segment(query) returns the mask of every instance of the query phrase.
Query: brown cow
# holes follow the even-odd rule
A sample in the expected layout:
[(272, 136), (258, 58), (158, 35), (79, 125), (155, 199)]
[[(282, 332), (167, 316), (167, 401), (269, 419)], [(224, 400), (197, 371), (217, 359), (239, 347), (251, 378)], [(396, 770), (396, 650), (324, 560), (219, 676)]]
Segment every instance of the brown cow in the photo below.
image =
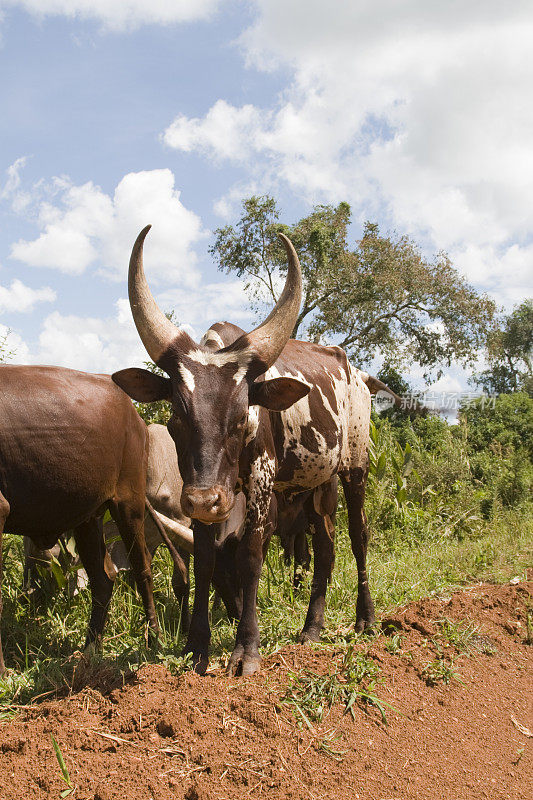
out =
[[(122, 370), (112, 378), (134, 398), (142, 401), (171, 400), (173, 413), (168, 428), (176, 443), (180, 472), (183, 478), (182, 509), (194, 520), (195, 592), (193, 613), (186, 650), (192, 652), (197, 671), (206, 670), (210, 635), (208, 616), (209, 587), (215, 566), (215, 542), (240, 490), (245, 494), (246, 510), (242, 535), (234, 553), (243, 599), (235, 646), (227, 669), (232, 673), (252, 674), (260, 667), (256, 598), (262, 559), (265, 530), (274, 489), (288, 497), (312, 490), (315, 565), (332, 561), (328, 554), (334, 547), (324, 522), (324, 487), (336, 473), (340, 476), (347, 501), (350, 537), (358, 568), (357, 631), (373, 624), (374, 611), (366, 573), (367, 530), (363, 507), (367, 471), (370, 394), (358, 371), (351, 368), (342, 349), (289, 340), (298, 315), (301, 298), (301, 274), (298, 259), (290, 241), (282, 235), (288, 256), (287, 278), (281, 298), (265, 322), (249, 334), (226, 322), (214, 325), (199, 345), (169, 321), (155, 303), (143, 274), (142, 249), (149, 227), (140, 232), (130, 258), (129, 295), (134, 321), (150, 357), (169, 375), (167, 379), (139, 369)], [(303, 637), (317, 639), (323, 622), (323, 597), (329, 576), (323, 569), (316, 577)]]
[[(146, 546), (151, 560), (163, 541), (160, 529), (162, 524), (174, 546), (171, 553), (174, 561), (172, 584), (175, 596), (181, 608), (180, 622), (183, 630), (188, 630), (189, 612), (188, 606), (189, 590), (189, 578), (188, 573), (189, 555), (192, 551), (192, 532), (189, 519), (182, 512), (180, 502), (182, 483), (178, 468), (175, 445), (165, 426), (151, 423), (147, 428), (148, 442), (148, 457), (146, 479), (146, 497), (150, 505), (145, 514), (144, 529)], [(30, 538), (24, 536), (24, 589), (29, 597), (38, 602), (58, 586), (50, 567), (53, 558), (67, 573), (67, 588), (70, 596), (87, 586), (87, 574), (79, 566), (79, 560), (77, 556), (68, 552), (64, 542), (46, 550), (39, 549)], [(125, 545), (120, 536), (116, 523), (111, 519), (102, 524), (105, 544), (116, 572), (128, 571), (131, 566)]]
[[(108, 507), (127, 548), (142, 599), (150, 631), (157, 637), (158, 628), (154, 605), (152, 579), (146, 552), (143, 529), (147, 451), (146, 427), (129, 400), (116, 386), (109, 376), (95, 375), (57, 367), (1, 365), (0, 370), (0, 540), (3, 531), (28, 536), (41, 549), (52, 548), (61, 533), (73, 529), (79, 554), (88, 575), (92, 596), (92, 607), (85, 645), (101, 638), (114, 582), (106, 573), (104, 541), (98, 532), (97, 517)], [(5, 669), (0, 640), (0, 673)]]

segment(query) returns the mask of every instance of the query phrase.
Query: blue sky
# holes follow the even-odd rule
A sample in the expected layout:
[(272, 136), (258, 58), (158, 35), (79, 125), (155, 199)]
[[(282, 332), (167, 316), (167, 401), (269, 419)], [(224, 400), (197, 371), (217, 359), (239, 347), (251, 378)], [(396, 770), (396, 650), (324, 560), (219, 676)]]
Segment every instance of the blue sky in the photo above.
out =
[[(107, 372), (143, 360), (144, 356), (129, 316), (125, 279), (129, 252), (137, 231), (150, 221), (154, 226), (146, 248), (146, 273), (163, 308), (173, 308), (198, 336), (215, 319), (228, 318), (245, 325), (251, 322), (242, 285), (215, 271), (207, 253), (211, 230), (237, 217), (240, 200), (253, 192), (275, 194), (289, 222), (308, 212), (316, 202), (350, 201), (354, 212), (353, 239), (366, 218), (415, 237), (429, 254), (444, 248), (464, 275), (508, 309), (530, 291), (533, 229), (532, 74), (533, 7), (519, 0), (511, 6), (492, 0), (429, 4), (423, 0), (395, 1), (239, 0), (0, 0), (0, 334), (8, 328), (16, 362), (53, 363)], [(465, 380), (454, 370), (440, 385), (453, 389)]]

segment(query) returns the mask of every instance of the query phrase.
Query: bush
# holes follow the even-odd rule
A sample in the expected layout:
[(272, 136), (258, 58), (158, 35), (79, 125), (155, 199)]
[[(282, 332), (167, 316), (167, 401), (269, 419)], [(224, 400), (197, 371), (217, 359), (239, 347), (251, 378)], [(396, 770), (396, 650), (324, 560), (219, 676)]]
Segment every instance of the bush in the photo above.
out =
[(460, 415), (460, 424), (469, 454), (473, 478), (487, 489), (489, 495), (485, 499), (484, 511), (486, 515), (490, 503), (500, 503), (506, 506), (518, 506), (530, 497), (533, 484), (533, 399), (524, 392), (517, 392), (512, 394), (499, 395), (494, 401), (490, 402), (483, 398), (462, 407)]
[(483, 398), (462, 408), (458, 425), (451, 425), (436, 415), (412, 418), (385, 418), (372, 415), (370, 472), (367, 497), (367, 512), (372, 529), (374, 546), (384, 550), (406, 545), (413, 546), (420, 542), (452, 537), (460, 540), (467, 536), (478, 536), (483, 526), (483, 520), (492, 519), (498, 507), (518, 507), (528, 502), (533, 482), (533, 467), (531, 460), (533, 425), (533, 400), (524, 393), (499, 396), (493, 405)]
[(529, 459), (533, 459), (533, 399), (523, 391), (510, 394), (501, 394), (496, 399), (483, 397), (473, 402), (465, 403), (460, 410), (460, 423), (464, 430), (470, 452), (489, 451), (500, 457), (510, 457), (515, 449), (525, 448)]

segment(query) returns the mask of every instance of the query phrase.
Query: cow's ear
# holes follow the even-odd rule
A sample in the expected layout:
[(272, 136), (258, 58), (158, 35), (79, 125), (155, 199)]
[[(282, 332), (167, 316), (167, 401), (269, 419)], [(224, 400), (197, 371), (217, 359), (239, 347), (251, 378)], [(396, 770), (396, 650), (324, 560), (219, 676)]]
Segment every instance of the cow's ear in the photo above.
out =
[(112, 374), (112, 380), (133, 399), (140, 402), (153, 402), (161, 400), (170, 400), (172, 396), (171, 381), (167, 378), (152, 373), (147, 370), (136, 368), (128, 368)]
[(291, 377), (279, 377), (274, 379), (260, 382), (256, 382), (251, 385), (249, 392), (249, 401), (250, 405), (259, 405), (273, 411), (284, 411), (309, 393), (311, 387), (301, 381)]

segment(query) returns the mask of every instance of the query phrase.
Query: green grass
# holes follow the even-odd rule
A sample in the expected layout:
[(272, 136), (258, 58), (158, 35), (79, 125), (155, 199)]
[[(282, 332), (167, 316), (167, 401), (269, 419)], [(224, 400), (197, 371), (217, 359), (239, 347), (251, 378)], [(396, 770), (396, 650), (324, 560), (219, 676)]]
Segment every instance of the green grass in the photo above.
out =
[[(503, 581), (524, 572), (533, 563), (531, 527), (531, 518), (522, 510), (503, 510), (492, 520), (457, 538), (446, 531), (440, 538), (433, 527), (426, 540), (420, 537), (414, 546), (408, 530), (396, 529), (396, 536), (386, 538), (376, 533), (369, 552), (370, 583), (378, 615), (382, 615), (394, 607), (433, 593), (448, 593), (455, 588), (476, 580)], [(83, 644), (90, 603), (90, 595), (86, 590), (70, 600), (60, 591), (45, 608), (20, 603), (20, 588), (22, 580), (22, 539), (14, 536), (4, 536), (4, 562), (2, 635), (8, 675), (0, 682), (0, 721), (16, 713), (19, 707), (49, 693), (69, 690), (76, 681), (75, 669), (80, 660), (79, 649)], [(161, 647), (155, 654), (144, 647), (144, 620), (140, 599), (124, 580), (117, 579), (102, 654), (94, 657), (85, 676), (97, 683), (99, 671), (117, 679), (147, 661), (163, 662), (176, 673), (187, 666), (181, 658), (182, 639), (179, 635), (179, 610), (172, 595), (170, 561), (161, 548), (153, 563), (157, 607), (162, 631)], [(298, 593), (292, 588), (292, 567), (286, 567), (274, 539), (262, 574), (258, 605), (263, 654), (273, 652), (283, 645), (294, 641), (304, 622), (309, 595), (310, 577), (306, 576)], [(328, 594), (323, 642), (341, 645), (352, 640), (355, 617), (356, 566), (348, 542), (345, 517), (342, 511), (339, 515), (335, 570)], [(231, 651), (236, 631), (221, 609), (213, 613), (211, 651), (212, 663), (225, 660)], [(448, 626), (446, 636), (465, 637), (466, 631), (454, 631)]]
[(60, 770), (62, 779), (67, 784), (67, 789), (60, 791), (60, 798), (66, 798), (74, 792), (75, 788), (73, 785), (59, 745), (53, 735), (51, 733), (51, 740)]
[(434, 686), (441, 682), (447, 685), (453, 680), (462, 683), (461, 676), (455, 671), (455, 659), (447, 658), (441, 655), (434, 660), (425, 664), (421, 671), (422, 676), (424, 677), (428, 685)]
[(477, 640), (479, 627), (470, 622), (464, 621), (454, 621), (446, 618), (438, 620), (439, 632), (438, 636), (448, 644), (453, 646), (458, 651), (464, 653), (468, 653)]
[(320, 675), (310, 670), (289, 673), (289, 685), (282, 701), (290, 706), (299, 725), (303, 723), (312, 731), (314, 722), (321, 723), (335, 702), (339, 701), (344, 705), (345, 713), (350, 712), (355, 719), (354, 706), (357, 701), (373, 705), (379, 709), (383, 721), (387, 722), (384, 707), (385, 703), (375, 695), (376, 686), (382, 682), (379, 666), (368, 653), (358, 652), (352, 646), (348, 647), (341, 664), (324, 675)]

